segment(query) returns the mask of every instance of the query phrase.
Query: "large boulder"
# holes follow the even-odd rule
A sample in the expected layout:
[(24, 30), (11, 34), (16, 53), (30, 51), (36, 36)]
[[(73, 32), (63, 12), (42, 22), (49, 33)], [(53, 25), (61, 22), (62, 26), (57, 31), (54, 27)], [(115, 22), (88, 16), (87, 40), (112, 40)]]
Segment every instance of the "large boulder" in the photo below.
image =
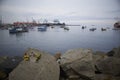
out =
[(120, 59), (118, 58), (113, 57), (109, 57), (105, 59), (103, 59), (103, 60), (98, 62), (96, 65), (99, 70), (104, 74), (109, 74), (115, 76), (120, 76)]
[(60, 62), (62, 69), (66, 72), (67, 76), (71, 79), (71, 78), (77, 80), (81, 79), (81, 78), (89, 80), (91, 80), (92, 77), (93, 79), (95, 74), (94, 71), (95, 71), (94, 66), (93, 59), (92, 55), (93, 57), (92, 53), (93, 53), (91, 49), (72, 49), (74, 50), (70, 50), (66, 52), (66, 53), (61, 56), (61, 60)]
[(61, 61), (60, 62), (61, 64), (70, 63), (76, 60), (81, 59), (85, 59), (87, 62), (89, 58), (90, 60), (94, 59), (92, 57), (92, 53), (93, 53), (91, 49), (85, 49), (79, 48), (81, 49), (73, 49), (69, 50), (61, 56)]
[(9, 80), (59, 80), (59, 72), (60, 74), (59, 68), (59, 64), (56, 62), (54, 57), (49, 54), (48, 54), (44, 52), (38, 51), (40, 50), (33, 49), (29, 49), (25, 52), (28, 54), (34, 53), (37, 54), (41, 54), (41, 55), (40, 59), (36, 62), (32, 61), (33, 60), (27, 61), (22, 61), (9, 75)]

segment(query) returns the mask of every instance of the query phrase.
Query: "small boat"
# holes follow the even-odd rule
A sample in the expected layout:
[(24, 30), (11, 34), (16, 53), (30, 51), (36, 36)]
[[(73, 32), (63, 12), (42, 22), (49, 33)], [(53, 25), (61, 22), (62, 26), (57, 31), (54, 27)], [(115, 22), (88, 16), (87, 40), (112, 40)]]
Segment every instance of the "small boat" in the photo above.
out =
[(39, 26), (38, 29), (38, 31), (46, 31), (47, 30), (47, 26)]
[(82, 26), (82, 30), (83, 29), (86, 27)]
[(51, 28), (54, 28), (54, 26), (51, 26)]
[(85, 29), (86, 27), (87, 26), (82, 26), (82, 29)]
[(95, 31), (97, 29), (95, 28), (92, 28), (88, 30), (92, 31)]
[(64, 27), (64, 30), (69, 30), (69, 27)]
[(15, 28), (11, 28), (9, 31), (9, 33), (17, 33), (24, 32), (28, 32), (28, 31), (27, 27), (13, 27)]
[(101, 27), (101, 31), (106, 31), (108, 29), (102, 28)]

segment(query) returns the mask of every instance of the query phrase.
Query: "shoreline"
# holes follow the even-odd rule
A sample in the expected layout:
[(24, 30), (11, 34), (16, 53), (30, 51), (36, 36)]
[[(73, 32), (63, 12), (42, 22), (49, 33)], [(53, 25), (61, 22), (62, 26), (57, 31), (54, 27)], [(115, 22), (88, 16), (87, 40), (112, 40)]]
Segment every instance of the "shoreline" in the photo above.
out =
[[(91, 52), (94, 58), (96, 63), (99, 63), (96, 61), (101, 61), (105, 59), (107, 56), (110, 57), (114, 57), (115, 54), (115, 57), (119, 57), (120, 55), (119, 53), (118, 55), (119, 52), (120, 53), (120, 47), (116, 48), (114, 48), (108, 52), (106, 53), (99, 51), (92, 51), (92, 49), (85, 49), (81, 48), (69, 50), (67, 51), (63, 54), (62, 54), (59, 52), (54, 55), (49, 54), (52, 56), (54, 56), (58, 63), (59, 63), (59, 59), (60, 61), (60, 68), (62, 68), (64, 70), (66, 67), (65, 68), (66, 62), (67, 61), (67, 66), (68, 64), (69, 66), (68, 61), (70, 64), (70, 65), (73, 64), (74, 60), (74, 59), (77, 60), (77, 56), (70, 59), (73, 60), (73, 62), (69, 62), (69, 61), (66, 60), (65, 61), (63, 57), (62, 59), (63, 55), (65, 57), (69, 57), (70, 55), (72, 56), (76, 55), (77, 52), (78, 54), (80, 50), (80, 53), (82, 50), (84, 54), (79, 55), (81, 56), (85, 54), (90, 51), (90, 54)], [(23, 61), (23, 57), (17, 56), (10, 57), (6, 56), (0, 56), (0, 74), (4, 75), (2, 76), (0, 76), (0, 79), (3, 80), (8, 80), (8, 75), (12, 72), (10, 71), (14, 71), (14, 69), (18, 66), (21, 61)], [(95, 74), (97, 73), (101, 73), (102, 72), (98, 69)], [(60, 76), (60, 78), (66, 78), (64, 77), (65, 75), (64, 73), (64, 76)], [(91, 57), (87, 57), (86, 60), (90, 58)], [(65, 70), (64, 72), (67, 74), (67, 73)], [(74, 53), (74, 54), (71, 54), (71, 52)], [(87, 65), (82, 64), (85, 66)], [(61, 80), (63, 79), (58, 79)], [(67, 55), (68, 53), (69, 55)], [(88, 53), (87, 55), (89, 55)], [(117, 51), (117, 54), (116, 53)], [(79, 58), (78, 59), (79, 61)], [(88, 61), (89, 63), (89, 60)]]

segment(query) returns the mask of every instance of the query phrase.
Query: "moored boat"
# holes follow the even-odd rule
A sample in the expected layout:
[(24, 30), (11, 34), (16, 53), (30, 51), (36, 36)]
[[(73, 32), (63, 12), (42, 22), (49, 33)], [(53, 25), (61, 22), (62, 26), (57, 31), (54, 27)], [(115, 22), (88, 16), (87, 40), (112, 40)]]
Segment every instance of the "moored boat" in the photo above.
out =
[(38, 27), (38, 31), (46, 31), (47, 30), (47, 26), (43, 25), (45, 26), (40, 26)]
[(28, 31), (27, 27), (13, 27), (15, 28), (11, 28), (9, 31), (9, 33), (15, 33), (24, 32), (28, 32)]
[(92, 31), (95, 31), (97, 29), (95, 28), (92, 28), (88, 30)]
[(108, 29), (104, 28), (101, 28), (101, 31), (106, 31)]
[(69, 30), (69, 27), (64, 27), (64, 30)]

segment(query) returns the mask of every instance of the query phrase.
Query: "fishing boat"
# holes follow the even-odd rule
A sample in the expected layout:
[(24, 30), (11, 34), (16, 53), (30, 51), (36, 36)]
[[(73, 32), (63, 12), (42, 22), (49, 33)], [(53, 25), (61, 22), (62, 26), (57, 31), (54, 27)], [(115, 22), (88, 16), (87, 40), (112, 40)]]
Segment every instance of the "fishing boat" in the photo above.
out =
[(41, 26), (39, 26), (38, 29), (38, 31), (46, 31), (47, 30), (47, 26), (45, 25)]
[(27, 27), (13, 27), (15, 28), (11, 28), (9, 31), (9, 33), (17, 33), (24, 32), (28, 32), (28, 31)]
[(101, 28), (101, 31), (106, 31), (108, 29), (104, 28)]
[(69, 27), (64, 27), (64, 30), (69, 30)]
[(88, 30), (92, 31), (95, 31), (97, 29), (95, 28), (92, 28)]

